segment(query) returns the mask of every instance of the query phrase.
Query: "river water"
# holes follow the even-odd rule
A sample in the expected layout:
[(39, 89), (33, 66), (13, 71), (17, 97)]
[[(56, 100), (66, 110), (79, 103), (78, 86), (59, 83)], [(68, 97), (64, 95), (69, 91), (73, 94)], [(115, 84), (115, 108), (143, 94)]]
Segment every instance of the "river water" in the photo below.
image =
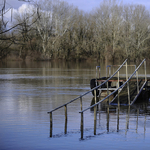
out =
[[(97, 115), (97, 135), (93, 135), (94, 131), (93, 127), (94, 123), (94, 115), (93, 111), (89, 110), (84, 114), (84, 137), (81, 141), (80, 124), (80, 100), (76, 101), (69, 105), (68, 106), (68, 115), (67, 134), (64, 134), (65, 122), (65, 113), (63, 108), (53, 112), (53, 135), (50, 139), (50, 118), (47, 112), (65, 103), (90, 90), (90, 80), (95, 77), (95, 65), (101, 65), (101, 76), (105, 76), (105, 69), (106, 65), (102, 63), (101, 64), (84, 62), (80, 63), (80, 62), (34, 62), (27, 63), (23, 62), (1, 62), (0, 65), (0, 149), (3, 150), (45, 150), (49, 149), (50, 150), (84, 150), (100, 149), (111, 150), (132, 150), (134, 149), (139, 150), (143, 149), (146, 150), (150, 150), (150, 145), (149, 141), (150, 137), (150, 108), (149, 101), (136, 105), (135, 105), (129, 109), (129, 107), (121, 107), (119, 118), (119, 131), (117, 131), (118, 124), (117, 121), (118, 117), (116, 108), (111, 109), (109, 119), (109, 130), (108, 127), (107, 113), (105, 108), (102, 109), (100, 114)], [(93, 97), (91, 93), (83, 98), (83, 109), (89, 107)], [(147, 66), (147, 74), (150, 78), (150, 72)], [(143, 69), (138, 73), (142, 75)], [(131, 73), (135, 69), (130, 69)]]

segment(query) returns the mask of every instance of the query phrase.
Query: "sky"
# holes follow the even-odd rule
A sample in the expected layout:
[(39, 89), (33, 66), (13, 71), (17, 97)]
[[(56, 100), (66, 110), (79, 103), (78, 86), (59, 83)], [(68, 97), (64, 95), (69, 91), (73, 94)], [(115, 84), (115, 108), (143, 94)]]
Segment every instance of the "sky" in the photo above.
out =
[[(73, 5), (78, 7), (81, 11), (82, 10), (86, 12), (88, 12), (93, 11), (91, 10), (99, 6), (100, 2), (104, 0), (62, 0), (68, 2), (69, 4), (73, 4)], [(117, 0), (119, 1), (123, 1), (123, 4), (142, 4), (146, 6), (148, 8), (150, 8), (150, 0)], [(18, 0), (6, 0), (7, 4), (7, 7), (12, 7), (16, 9), (17, 9), (25, 2), (22, 2)], [(4, 0), (0, 0), (0, 5), (3, 1)]]

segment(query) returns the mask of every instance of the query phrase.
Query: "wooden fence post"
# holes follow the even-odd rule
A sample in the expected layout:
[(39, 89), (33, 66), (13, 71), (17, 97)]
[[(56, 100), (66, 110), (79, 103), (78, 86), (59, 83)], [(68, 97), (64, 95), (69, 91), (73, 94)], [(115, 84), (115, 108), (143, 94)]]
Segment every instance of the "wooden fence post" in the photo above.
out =
[(81, 139), (83, 139), (83, 129), (84, 131), (83, 127), (84, 128), (83, 124), (84, 126), (83, 121), (83, 112), (81, 112), (81, 124), (80, 128), (81, 132)]
[(53, 125), (52, 118), (52, 112), (50, 112), (50, 137), (52, 137), (52, 129)]
[(63, 106), (65, 107), (65, 134), (67, 134), (67, 105)]

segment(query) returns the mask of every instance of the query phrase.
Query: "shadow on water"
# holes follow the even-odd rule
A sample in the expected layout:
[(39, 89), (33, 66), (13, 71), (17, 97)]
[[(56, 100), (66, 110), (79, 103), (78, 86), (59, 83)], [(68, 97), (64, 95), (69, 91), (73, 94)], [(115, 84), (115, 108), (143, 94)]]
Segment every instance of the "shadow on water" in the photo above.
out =
[[(95, 130), (97, 130), (98, 133), (94, 135), (100, 135), (104, 133), (107, 133), (124, 131), (125, 134), (125, 136), (130, 129), (131, 126), (131, 129), (136, 131), (137, 134), (138, 132), (138, 128), (140, 125), (140, 128), (143, 127), (143, 133), (145, 136), (146, 128), (146, 121), (149, 120), (150, 110), (150, 97), (149, 92), (146, 96), (144, 95), (139, 97), (134, 105), (130, 106), (122, 106), (124, 105), (114, 106), (108, 105), (107, 101), (104, 102), (97, 105), (97, 126)], [(106, 124), (106, 128), (105, 126), (106, 132), (101, 132), (100, 134), (100, 130), (97, 129), (102, 126), (103, 122), (107, 123)], [(95, 104), (95, 97), (93, 97), (91, 101), (91, 106)], [(96, 102), (99, 102), (100, 98), (98, 96), (96, 99)], [(94, 108), (91, 108), (91, 113), (94, 112)], [(105, 113), (105, 119), (103, 116)], [(116, 128), (114, 125), (115, 122)], [(140, 117), (140, 122), (139, 120)], [(115, 117), (115, 121), (114, 119)]]

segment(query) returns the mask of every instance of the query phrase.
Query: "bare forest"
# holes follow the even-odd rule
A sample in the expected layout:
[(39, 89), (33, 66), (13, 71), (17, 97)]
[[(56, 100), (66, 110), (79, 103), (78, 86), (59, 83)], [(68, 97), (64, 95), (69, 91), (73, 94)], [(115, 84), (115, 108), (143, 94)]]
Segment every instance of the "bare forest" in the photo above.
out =
[(28, 8), (23, 13), (12, 13), (11, 18), (11, 27), (8, 27), (8, 23), (5, 19), (5, 11), (12, 11), (12, 9), (6, 9), (5, 4), (6, 0), (4, 2), (1, 6), (0, 19), (0, 59), (12, 58), (13, 54), (17, 59), (24, 60), (50, 60), (54, 59), (75, 60), (85, 60), (89, 59), (94, 60), (103, 60), (108, 59), (113, 61), (127, 58), (133, 61), (140, 60), (144, 58), (149, 59), (150, 53), (150, 11), (143, 5), (132, 5), (130, 4), (126, 5), (116, 0), (103, 0), (98, 7), (87, 13), (80, 10), (76, 7), (67, 3), (68, 2), (57, 0), (41, 0), (38, 2), (28, 2)]

